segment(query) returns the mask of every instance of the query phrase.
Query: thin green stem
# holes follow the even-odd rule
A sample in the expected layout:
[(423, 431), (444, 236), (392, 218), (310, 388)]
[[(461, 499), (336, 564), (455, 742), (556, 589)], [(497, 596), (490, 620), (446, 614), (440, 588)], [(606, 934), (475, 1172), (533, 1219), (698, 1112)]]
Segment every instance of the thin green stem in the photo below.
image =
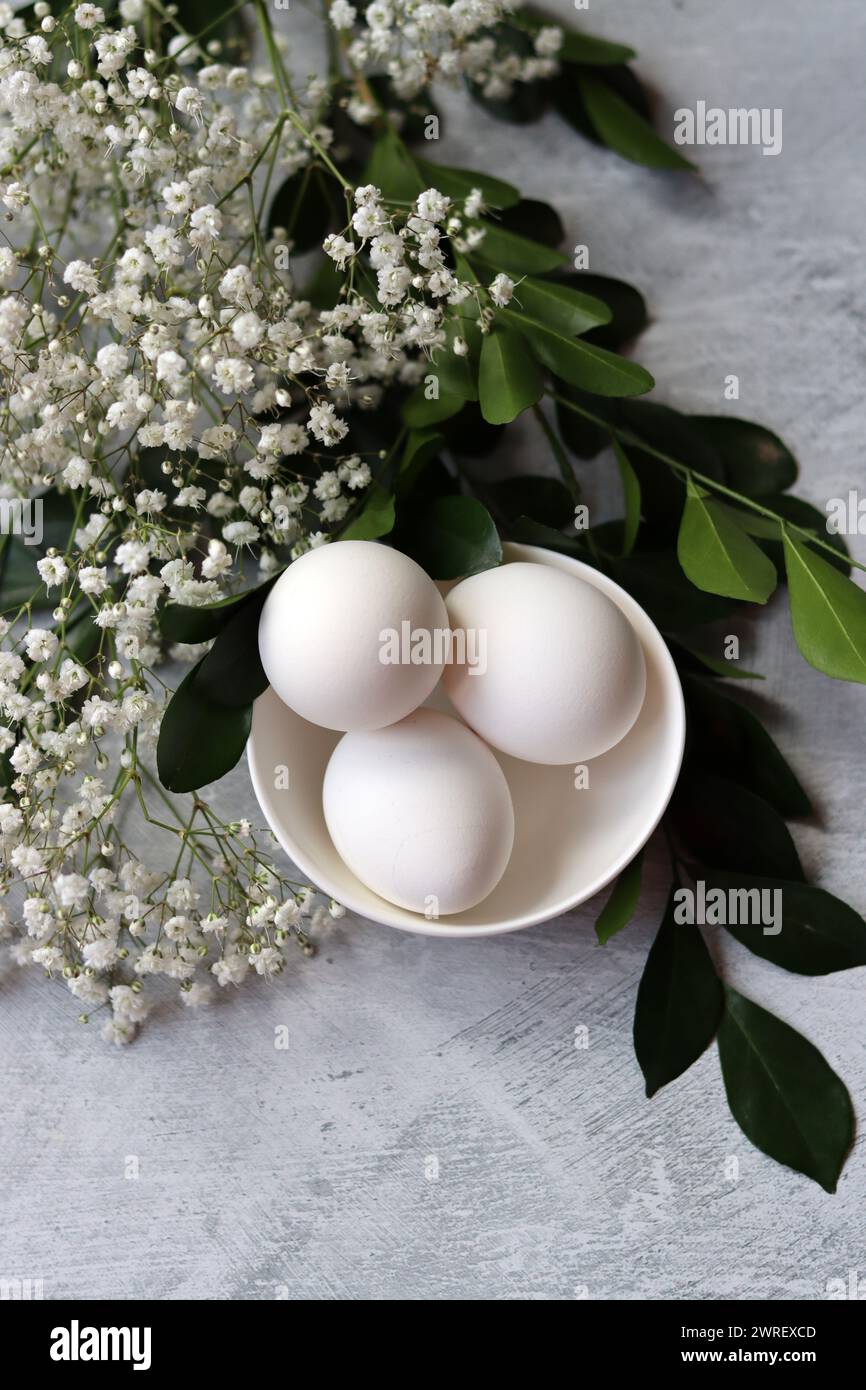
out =
[[(746, 508), (779, 524), (782, 529), (800, 535), (808, 544), (825, 551), (838, 560), (840, 552), (809, 529), (795, 524), (770, 508), (700, 472), (649, 444), (642, 437), (627, 429), (612, 425), (608, 421), (561, 395), (554, 392), (547, 392), (551, 399), (608, 432), (612, 437), (637, 448), (666, 465), (683, 478), (692, 478), (708, 488)], [(866, 565), (848, 556), (849, 564), (866, 573)]]

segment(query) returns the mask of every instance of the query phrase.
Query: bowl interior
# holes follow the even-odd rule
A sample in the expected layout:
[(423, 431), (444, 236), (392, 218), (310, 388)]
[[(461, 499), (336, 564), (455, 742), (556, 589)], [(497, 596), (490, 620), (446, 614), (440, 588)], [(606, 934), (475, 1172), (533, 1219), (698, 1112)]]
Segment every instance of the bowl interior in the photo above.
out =
[[(662, 637), (639, 605), (615, 583), (577, 560), (536, 547), (507, 544), (504, 560), (549, 564), (575, 574), (605, 592), (626, 614), (643, 644), (648, 686), (643, 710), (627, 736), (610, 751), (586, 764), (589, 785), (580, 787), (573, 766), (545, 767), (517, 760), (493, 750), (508, 780), (515, 810), (515, 842), (509, 866), (493, 893), (471, 910), (433, 921), (384, 901), (360, 882), (338, 856), (327, 831), (322, 808), (322, 785), (326, 764), (341, 734), (308, 723), (283, 704), (270, 688), (255, 703), (247, 756), (255, 793), (268, 823), (284, 850), (312, 883), (360, 915), (402, 929), (437, 936), (494, 934), (542, 922), (582, 903), (608, 884), (650, 837), (673, 792), (683, 753), (685, 728), (682, 692), (674, 664)], [(447, 712), (454, 712), (440, 687), (427, 703)]]

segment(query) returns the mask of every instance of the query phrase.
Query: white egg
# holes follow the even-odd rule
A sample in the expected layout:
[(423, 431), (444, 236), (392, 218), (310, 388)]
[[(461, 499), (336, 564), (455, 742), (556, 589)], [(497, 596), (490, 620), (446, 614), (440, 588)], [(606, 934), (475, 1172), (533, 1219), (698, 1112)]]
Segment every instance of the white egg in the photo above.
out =
[(308, 552), (292, 563), (275, 585), (265, 603), (259, 627), (259, 651), (267, 679), (283, 702), (311, 723), (342, 731), (380, 728), (401, 719), (422, 704), (438, 682), (446, 659), (448, 622), (444, 603), (432, 580), (411, 558), (386, 546), (364, 540), (331, 543)]
[(337, 745), (326, 768), (322, 798), (326, 823), (337, 852), (359, 880), (387, 901), (430, 917), (460, 912), (484, 900), (500, 880), (510, 859), (514, 835), (514, 812), (506, 779), (491, 750), (472, 732), (452, 717), (424, 708), (386, 729), (346, 734)]
[(446, 667), (444, 684), (451, 701), (466, 723), (492, 746), (521, 759), (542, 764), (576, 764), (599, 756), (620, 741), (634, 724), (644, 701), (646, 684), (645, 661), (640, 641), (621, 609), (595, 586), (550, 565), (510, 563), (468, 578), (453, 588), (445, 600), (455, 635), (455, 656), (471, 658)]

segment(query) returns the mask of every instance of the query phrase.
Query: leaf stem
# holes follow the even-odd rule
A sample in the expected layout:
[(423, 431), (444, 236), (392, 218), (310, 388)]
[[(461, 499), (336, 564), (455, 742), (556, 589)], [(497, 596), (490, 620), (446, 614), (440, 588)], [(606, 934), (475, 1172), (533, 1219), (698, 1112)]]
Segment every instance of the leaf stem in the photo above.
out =
[[(735, 501), (742, 506), (779, 524), (783, 532), (787, 530), (801, 536), (806, 543), (825, 551), (838, 560), (841, 552), (808, 529), (797, 525), (749, 497), (730, 488), (649, 444), (638, 435), (627, 429), (617, 426), (556, 392), (547, 392), (550, 398), (608, 432), (612, 437), (639, 449), (663, 463), (683, 477), (695, 479), (708, 488)], [(849, 556), (841, 555), (854, 567), (866, 573), (866, 565)]]
[(558, 465), (563, 481), (576, 502), (579, 497), (579, 487), (573, 470), (570, 465), (561, 442), (546, 417), (540, 405), (537, 403), (531, 408), (545, 435)]

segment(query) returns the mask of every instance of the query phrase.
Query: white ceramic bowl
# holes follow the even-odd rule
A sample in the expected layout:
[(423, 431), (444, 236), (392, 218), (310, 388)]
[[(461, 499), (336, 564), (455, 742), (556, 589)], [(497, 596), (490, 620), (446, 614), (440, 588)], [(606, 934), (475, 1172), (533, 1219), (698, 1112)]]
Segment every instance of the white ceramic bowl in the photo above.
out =
[[(545, 549), (508, 543), (504, 560), (547, 564), (575, 574), (607, 594), (626, 614), (643, 644), (648, 687), (642, 712), (626, 737), (610, 751), (588, 763), (589, 787), (576, 790), (574, 768), (533, 765), (496, 752), (508, 781), (515, 809), (515, 842), (509, 866), (492, 895), (470, 910), (434, 921), (389, 903), (364, 886), (339, 858), (326, 829), (322, 807), (323, 772), (340, 734), (308, 723), (283, 704), (270, 688), (255, 703), (247, 755), (254, 791), (267, 822), (286, 853), (313, 884), (361, 916), (411, 932), (442, 937), (494, 935), (540, 923), (576, 907), (606, 887), (647, 841), (663, 814), (675, 786), (684, 750), (685, 722), (682, 691), (676, 670), (663, 638), (642, 608), (620, 587), (584, 563)], [(451, 710), (440, 686), (428, 703)], [(277, 772), (277, 768), (288, 768), (288, 789)]]

